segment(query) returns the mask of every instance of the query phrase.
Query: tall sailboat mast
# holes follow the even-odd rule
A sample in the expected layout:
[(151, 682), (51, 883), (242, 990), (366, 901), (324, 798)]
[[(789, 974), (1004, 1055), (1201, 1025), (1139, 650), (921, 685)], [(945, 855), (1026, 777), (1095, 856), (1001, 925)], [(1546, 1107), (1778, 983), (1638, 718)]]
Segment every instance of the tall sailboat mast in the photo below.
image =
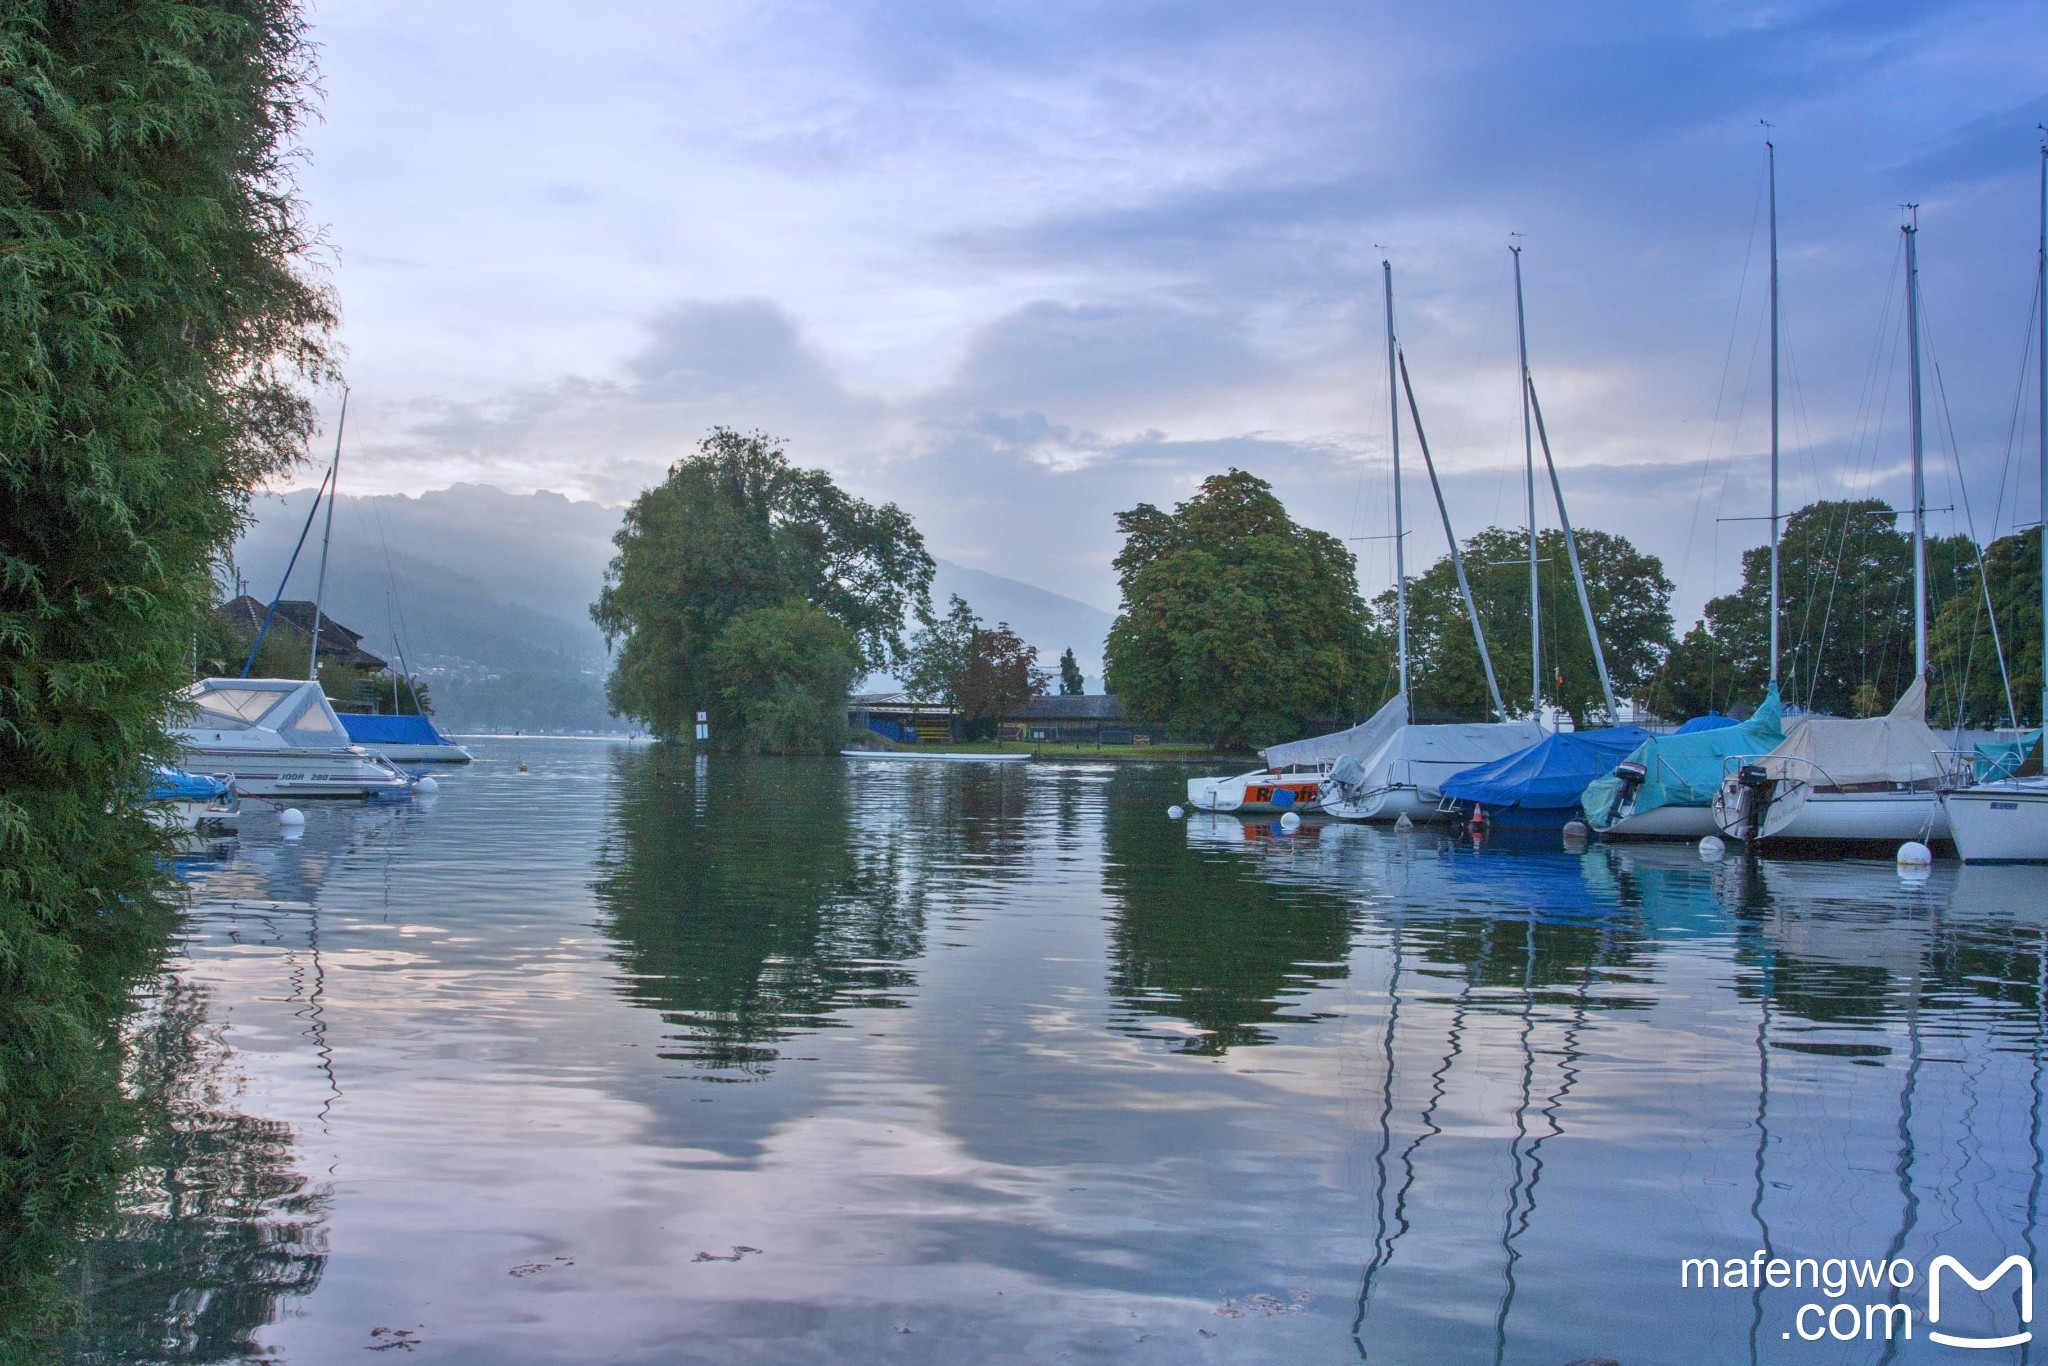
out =
[(1926, 626), (1925, 516), (1922, 389), (1919, 344), (1917, 253), (1917, 205), (1905, 205), (1911, 219), (1904, 225), (1909, 369), (1910, 427), (1912, 470), (1912, 536), (1914, 567), (1914, 631), (1916, 679), (1926, 677)]
[(1397, 350), (1390, 260), (1383, 259), (1387, 349), (1389, 413), (1393, 476), (1394, 546), (1397, 598), (1397, 669), (1400, 695), (1408, 695), (1409, 663), (1408, 614), (1404, 550), (1405, 529), (1403, 515), (1399, 430), (1400, 420), (1397, 381)]
[(2043, 654), (2043, 691), (2037, 721), (2048, 726), (2048, 141), (2044, 141), (2041, 151), (2041, 204), (2040, 237), (2037, 265), (2038, 310), (2040, 333), (2037, 346), (2039, 423), (2042, 570)]
[(1770, 587), (1769, 682), (1774, 686), (1779, 682), (1781, 611), (1780, 550), (1780, 370), (1779, 267), (1774, 143), (1767, 140), (1769, 200), (1770, 428)]
[(317, 679), (317, 657), (320, 641), (324, 585), (327, 571), (335, 498), (338, 494), (338, 472), (349, 391), (345, 386), (338, 418), (334, 455), (330, 473), (334, 487), (329, 499), (323, 533), (323, 540), (319, 574), (316, 583), (308, 669), (308, 679)]
[(1529, 400), (1530, 377), (1528, 364), (1521, 269), (1521, 246), (1511, 243), (1514, 267), (1521, 394), (1525, 452), (1525, 473), (1529, 545), (1530, 619), (1532, 662), (1532, 719), (1540, 719), (1542, 704), (1542, 666), (1540, 644), (1539, 576), (1534, 467), (1534, 447)]

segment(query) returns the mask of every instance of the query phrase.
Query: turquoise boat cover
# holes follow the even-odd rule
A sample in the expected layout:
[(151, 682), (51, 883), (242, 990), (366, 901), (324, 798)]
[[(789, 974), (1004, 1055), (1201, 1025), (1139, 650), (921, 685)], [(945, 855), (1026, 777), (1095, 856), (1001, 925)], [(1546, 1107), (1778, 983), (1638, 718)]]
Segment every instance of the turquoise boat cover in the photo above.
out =
[(1702, 716), (1691, 718), (1681, 725), (1676, 734), (1684, 735), (1739, 725), (1740, 719), (1713, 711)]
[(1977, 743), (1974, 747), (1972, 761), (1973, 775), (1976, 781), (1991, 781), (2015, 775), (2041, 745), (2044, 733), (2043, 728), (2035, 728), (2014, 738)]
[(1654, 736), (1637, 726), (1551, 733), (1537, 743), (1495, 761), (1459, 772), (1444, 781), (1440, 790), (1447, 797), (1499, 808), (1556, 809), (1576, 807), (1590, 782), (1612, 771), (1615, 765)]
[[(1626, 756), (1626, 760), (1643, 765), (1646, 773), (1633, 798), (1633, 813), (1639, 815), (1666, 806), (1706, 807), (1723, 782), (1728, 757), (1765, 755), (1783, 742), (1782, 704), (1774, 684), (1749, 719), (1741, 724), (1654, 737)], [(1622, 779), (1611, 773), (1588, 784), (1580, 804), (1583, 812), (1596, 829), (1604, 828)]]
[(428, 717), (417, 715), (385, 715), (338, 713), (351, 742), (360, 745), (440, 745), (448, 743), (434, 728)]

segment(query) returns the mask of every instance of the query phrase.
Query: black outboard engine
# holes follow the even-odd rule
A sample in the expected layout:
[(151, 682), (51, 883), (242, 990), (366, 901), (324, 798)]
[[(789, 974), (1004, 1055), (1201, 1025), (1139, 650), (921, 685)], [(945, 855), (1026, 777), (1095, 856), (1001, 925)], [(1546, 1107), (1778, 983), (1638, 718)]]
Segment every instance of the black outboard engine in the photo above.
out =
[(1744, 795), (1740, 823), (1741, 837), (1747, 842), (1753, 842), (1759, 837), (1761, 825), (1775, 797), (1775, 782), (1761, 764), (1744, 764), (1737, 772), (1737, 781)]
[(1641, 761), (1623, 760), (1614, 768), (1614, 775), (1618, 780), (1618, 786), (1603, 819), (1603, 824), (1610, 825), (1616, 820), (1621, 809), (1628, 804), (1647, 777), (1647, 768)]

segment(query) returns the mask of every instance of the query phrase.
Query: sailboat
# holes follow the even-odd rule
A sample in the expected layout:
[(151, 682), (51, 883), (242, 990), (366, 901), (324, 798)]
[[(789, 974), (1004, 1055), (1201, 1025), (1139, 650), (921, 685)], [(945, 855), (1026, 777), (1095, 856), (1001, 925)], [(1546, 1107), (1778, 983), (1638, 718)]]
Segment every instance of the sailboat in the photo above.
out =
[[(2003, 776), (1944, 793), (1942, 800), (1959, 856), (1966, 862), (2048, 862), (2048, 777), (2042, 776), (2041, 730), (2037, 728), (2014, 745)], [(2037, 352), (2042, 523), (2044, 660), (2048, 662), (2048, 309), (2037, 292), (2037, 317), (2042, 331)], [(2037, 260), (2037, 290), (2048, 289), (2048, 143), (2041, 150), (2041, 197), (2040, 242)], [(2048, 725), (2048, 663), (2044, 663), (2041, 721)]]
[(1765, 698), (1747, 720), (1736, 726), (1696, 727), (1691, 721), (1676, 734), (1649, 739), (1614, 767), (1612, 773), (1589, 784), (1581, 799), (1581, 814), (1595, 832), (1611, 838), (1696, 840), (1719, 833), (1713, 802), (1732, 758), (1769, 751), (1784, 739), (1779, 691), (1781, 600), (1780, 567), (1780, 351), (1778, 233), (1774, 144), (1767, 141), (1769, 252), (1770, 410), (1769, 679)]
[[(1383, 260), (1385, 295), (1391, 447), (1394, 487), (1398, 692), (1372, 719), (1350, 731), (1270, 748), (1264, 756), (1274, 766), (1311, 760), (1328, 763), (1328, 776), (1321, 789), (1320, 810), (1336, 819), (1352, 821), (1428, 821), (1444, 819), (1442, 783), (1456, 774), (1521, 750), (1540, 740), (1540, 667), (1529, 721), (1422, 725), (1409, 722), (1409, 652), (1399, 431), (1401, 402), (1404, 395), (1427, 470), (1496, 714), (1507, 716), (1459, 549), (1450, 521), (1395, 328), (1391, 263)], [(1533, 445), (1530, 449), (1530, 531), (1534, 568)], [(1520, 314), (1519, 252), (1517, 248), (1517, 301)], [(1522, 345), (1522, 370), (1526, 387), (1526, 344)], [(1536, 601), (1532, 594), (1532, 632), (1536, 621)]]
[(1727, 772), (1714, 799), (1715, 822), (1721, 833), (1753, 843), (1772, 838), (1788, 841), (1875, 842), (1930, 841), (1949, 837), (1949, 823), (1939, 792), (1950, 776), (1939, 741), (1926, 725), (1927, 615), (1923, 433), (1918, 310), (1917, 223), (1905, 223), (1906, 323), (1908, 335), (1914, 576), (1915, 677), (1890, 714), (1866, 719), (1806, 717), (1792, 723), (1777, 746)]

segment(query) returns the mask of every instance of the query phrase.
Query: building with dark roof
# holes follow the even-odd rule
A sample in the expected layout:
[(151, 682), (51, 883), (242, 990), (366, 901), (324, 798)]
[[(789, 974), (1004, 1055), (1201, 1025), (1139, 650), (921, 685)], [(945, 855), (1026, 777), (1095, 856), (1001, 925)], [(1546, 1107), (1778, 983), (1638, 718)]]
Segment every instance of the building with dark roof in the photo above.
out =
[[(373, 671), (386, 670), (388, 661), (361, 647), (362, 636), (322, 612), (318, 615), (320, 660)], [(253, 642), (263, 626), (270, 605), (245, 594), (217, 608), (217, 614), (241, 640)], [(313, 603), (302, 600), (280, 600), (269, 628), (274, 635), (283, 626), (301, 640), (310, 640), (316, 615)]]

